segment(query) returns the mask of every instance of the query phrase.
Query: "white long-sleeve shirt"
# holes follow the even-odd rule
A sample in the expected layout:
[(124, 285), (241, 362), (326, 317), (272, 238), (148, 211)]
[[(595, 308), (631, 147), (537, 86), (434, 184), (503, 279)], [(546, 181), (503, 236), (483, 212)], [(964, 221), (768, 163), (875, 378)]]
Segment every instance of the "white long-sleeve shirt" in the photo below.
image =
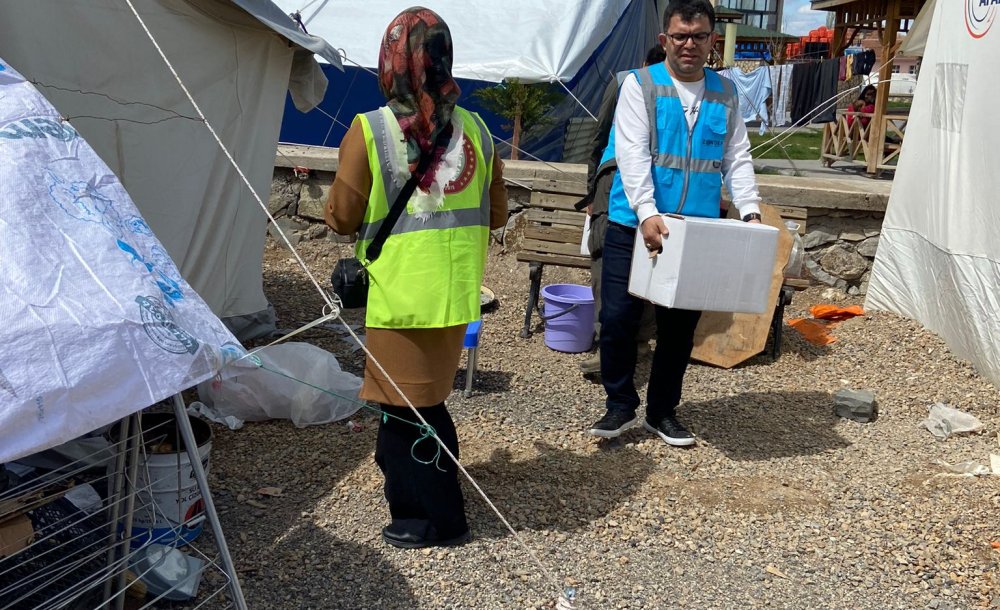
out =
[[(651, 168), (652, 161), (649, 149), (650, 129), (649, 120), (641, 87), (634, 74), (629, 74), (622, 84), (614, 119), (615, 135), (615, 155), (625, 194), (631, 207), (636, 212), (640, 226), (649, 217), (659, 213), (656, 208)], [(760, 198), (756, 182), (746, 127), (738, 112), (730, 112), (721, 171), (726, 186), (741, 217), (759, 211)], [(684, 105), (690, 124), (694, 124), (705, 82), (701, 81), (700, 94), (696, 83), (674, 82), (683, 99), (687, 93), (696, 99)], [(695, 108), (693, 112), (688, 112), (691, 107)]]

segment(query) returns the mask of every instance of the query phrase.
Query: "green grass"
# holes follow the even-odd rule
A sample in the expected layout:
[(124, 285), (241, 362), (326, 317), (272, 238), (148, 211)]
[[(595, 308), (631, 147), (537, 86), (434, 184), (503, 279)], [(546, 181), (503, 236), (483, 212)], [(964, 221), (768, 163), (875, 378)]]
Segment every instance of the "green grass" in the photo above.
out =
[[(819, 159), (822, 136), (821, 132), (817, 131), (799, 132), (791, 134), (784, 133), (778, 134), (782, 145), (769, 150), (775, 143), (766, 144), (752, 153), (754, 159), (781, 159), (790, 158), (794, 160), (813, 159)], [(749, 134), (752, 149), (775, 138), (775, 135), (768, 132), (763, 136), (759, 136), (755, 129)], [(780, 149), (784, 147), (784, 153)]]

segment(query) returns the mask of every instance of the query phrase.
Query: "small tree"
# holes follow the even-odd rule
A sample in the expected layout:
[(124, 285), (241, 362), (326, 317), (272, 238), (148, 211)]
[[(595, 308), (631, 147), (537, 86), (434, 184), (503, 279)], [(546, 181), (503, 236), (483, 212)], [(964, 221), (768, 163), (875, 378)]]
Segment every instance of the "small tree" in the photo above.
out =
[(512, 122), (503, 129), (512, 131), (512, 139), (511, 160), (518, 160), (518, 147), (522, 136), (551, 122), (545, 115), (563, 98), (548, 84), (527, 85), (514, 78), (506, 79), (496, 86), (478, 90), (473, 94), (486, 109)]

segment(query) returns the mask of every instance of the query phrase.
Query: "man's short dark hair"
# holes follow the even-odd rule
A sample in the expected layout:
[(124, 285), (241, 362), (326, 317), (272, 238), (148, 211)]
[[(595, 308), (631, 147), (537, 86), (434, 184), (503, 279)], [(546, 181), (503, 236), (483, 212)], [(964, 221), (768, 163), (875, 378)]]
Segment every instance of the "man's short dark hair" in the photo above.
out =
[(691, 22), (703, 16), (707, 17), (709, 21), (710, 27), (714, 32), (716, 22), (715, 11), (711, 4), (705, 0), (672, 0), (664, 11), (663, 22), (663, 31), (666, 32), (672, 17), (676, 15), (680, 17), (683, 22)]
[(650, 66), (664, 62), (666, 58), (666, 54), (664, 48), (658, 44), (650, 48), (647, 53), (645, 59), (645, 63)]

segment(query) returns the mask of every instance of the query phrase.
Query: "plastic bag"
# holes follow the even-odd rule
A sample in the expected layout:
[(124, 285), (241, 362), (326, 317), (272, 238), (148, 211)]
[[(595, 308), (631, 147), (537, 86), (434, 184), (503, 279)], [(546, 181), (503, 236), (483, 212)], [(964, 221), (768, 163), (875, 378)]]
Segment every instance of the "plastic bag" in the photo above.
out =
[(198, 385), (199, 399), (223, 417), (232, 416), (245, 421), (261, 421), (269, 419), (290, 419), (296, 427), (333, 422), (353, 415), (361, 406), (358, 397), (362, 379), (342, 370), (334, 355), (308, 343), (290, 342), (269, 347), (257, 353), (262, 366), (250, 368), (225, 379), (217, 379)]
[(974, 416), (941, 403), (936, 403), (930, 407), (929, 417), (921, 423), (939, 440), (944, 440), (954, 434), (979, 431), (984, 425)]

